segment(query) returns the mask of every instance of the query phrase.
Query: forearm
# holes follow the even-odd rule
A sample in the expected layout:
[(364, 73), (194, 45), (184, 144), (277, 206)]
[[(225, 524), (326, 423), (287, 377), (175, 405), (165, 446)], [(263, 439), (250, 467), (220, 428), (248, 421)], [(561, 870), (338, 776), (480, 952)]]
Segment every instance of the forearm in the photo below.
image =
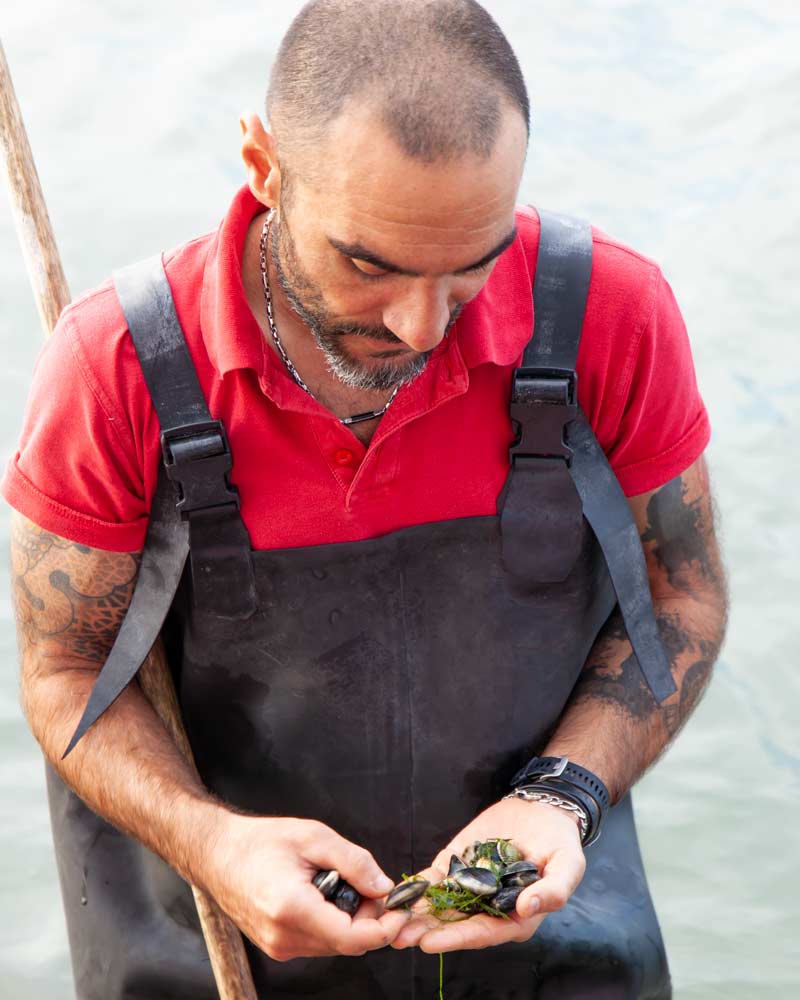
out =
[(639, 668), (618, 610), (612, 615), (595, 644), (566, 709), (543, 754), (567, 757), (598, 774), (608, 786), (613, 802), (618, 801), (653, 762), (663, 753), (698, 703), (708, 683), (722, 641), (725, 621), (725, 597), (711, 590), (698, 599), (685, 597), (654, 601), (656, 619), (678, 691), (661, 705), (656, 702)]
[(161, 856), (188, 881), (203, 888), (202, 858), (207, 857), (222, 808), (204, 787), (194, 770), (183, 758), (137, 684), (133, 682), (83, 738), (65, 761), (60, 759), (80, 719), (98, 670), (94, 664), (60, 663), (58, 669), (38, 669), (32, 653), (23, 665), (23, 705), (31, 728), (44, 753), (61, 777), (93, 811)]

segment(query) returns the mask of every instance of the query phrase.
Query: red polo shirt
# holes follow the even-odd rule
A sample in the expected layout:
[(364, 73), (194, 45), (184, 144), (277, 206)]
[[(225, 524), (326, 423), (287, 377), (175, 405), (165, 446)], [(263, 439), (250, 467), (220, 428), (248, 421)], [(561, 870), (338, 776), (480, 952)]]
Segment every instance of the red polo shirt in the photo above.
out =
[[(508, 412), (510, 380), (534, 325), (531, 292), (538, 242), (538, 218), (530, 208), (517, 210), (519, 237), (498, 262), (484, 289), (464, 310), (450, 336), (437, 347), (423, 373), (399, 392), (367, 447), (294, 382), (267, 343), (247, 304), (241, 279), (241, 257), (248, 224), (261, 207), (245, 187), (238, 192), (220, 228), (163, 256), (186, 338), (212, 415), (225, 421), (234, 459), (232, 479), (240, 490), (243, 516), (255, 549), (292, 547), (371, 538), (418, 523), (496, 513), (496, 502), (507, 475), (511, 428)], [(64, 311), (35, 368), (19, 449), (8, 465), (0, 489), (10, 504), (32, 521), (75, 542), (102, 549), (131, 552), (142, 547), (160, 459), (158, 424), (111, 281), (79, 297)], [(580, 401), (627, 495), (636, 495), (664, 484), (694, 463), (707, 444), (710, 425), (698, 391), (685, 326), (668, 284), (655, 263), (595, 230), (593, 271), (578, 365)]]

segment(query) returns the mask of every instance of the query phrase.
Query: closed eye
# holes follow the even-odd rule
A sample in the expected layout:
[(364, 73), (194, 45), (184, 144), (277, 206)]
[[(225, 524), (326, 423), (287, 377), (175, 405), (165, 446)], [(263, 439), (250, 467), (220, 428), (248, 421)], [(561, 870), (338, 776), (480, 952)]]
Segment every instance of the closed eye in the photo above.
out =
[(349, 262), (356, 271), (362, 276), (368, 279), (379, 279), (388, 276), (391, 272), (376, 266), (366, 261), (355, 258), (348, 258)]

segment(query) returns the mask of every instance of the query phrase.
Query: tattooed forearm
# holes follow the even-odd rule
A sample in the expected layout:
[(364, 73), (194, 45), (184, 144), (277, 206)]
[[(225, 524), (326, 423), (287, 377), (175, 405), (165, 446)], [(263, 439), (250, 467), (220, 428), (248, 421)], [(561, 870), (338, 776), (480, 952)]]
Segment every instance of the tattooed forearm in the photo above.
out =
[(616, 801), (664, 751), (698, 703), (707, 686), (724, 635), (726, 620), (726, 599), (724, 575), (714, 533), (714, 520), (704, 467), (700, 464), (678, 479), (633, 505), (648, 565), (657, 624), (678, 691), (661, 705), (653, 697), (634, 654), (619, 610), (612, 614), (598, 638), (560, 723), (545, 752), (570, 756), (604, 776)]
[(49, 533), (16, 514), (12, 521), (11, 556), (14, 601), (20, 642), (23, 647), (37, 646), (48, 652), (67, 654), (102, 663), (110, 649), (130, 601), (138, 572), (139, 554), (104, 552), (73, 543)]
[(704, 508), (709, 503), (705, 497), (690, 498), (687, 485), (680, 476), (654, 494), (647, 507), (648, 526), (641, 536), (643, 545), (652, 544), (652, 555), (658, 565), (666, 574), (669, 582), (676, 590), (691, 593), (700, 585), (719, 586), (720, 575), (715, 552), (709, 549), (709, 524)]
[(92, 810), (157, 853), (187, 879), (201, 885), (213, 829), (223, 811), (183, 757), (137, 683), (130, 684), (66, 759), (62, 757), (86, 706), (92, 687), (113, 643), (132, 595), (139, 564), (139, 554), (112, 553), (75, 544), (45, 531), (15, 514), (12, 525), (12, 571), (21, 664), (21, 702), (32, 732), (53, 768)]

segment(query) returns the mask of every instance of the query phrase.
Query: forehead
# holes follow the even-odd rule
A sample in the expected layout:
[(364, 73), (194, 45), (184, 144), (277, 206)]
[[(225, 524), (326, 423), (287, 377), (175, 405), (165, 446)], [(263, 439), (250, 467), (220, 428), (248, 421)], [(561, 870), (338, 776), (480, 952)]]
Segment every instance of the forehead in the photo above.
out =
[(418, 266), (421, 254), (449, 252), (477, 258), (509, 233), (514, 224), (514, 210), (524, 162), (527, 136), (521, 117), (508, 113), (492, 154), (487, 159), (471, 154), (459, 158), (430, 164), (411, 159), (381, 125), (379, 115), (363, 105), (346, 111), (333, 125), (317, 162), (325, 166), (305, 201), (308, 213), (313, 200), (315, 225), (330, 235), (349, 243), (358, 242), (379, 253), (392, 251), (392, 258), (402, 263), (404, 254)]

